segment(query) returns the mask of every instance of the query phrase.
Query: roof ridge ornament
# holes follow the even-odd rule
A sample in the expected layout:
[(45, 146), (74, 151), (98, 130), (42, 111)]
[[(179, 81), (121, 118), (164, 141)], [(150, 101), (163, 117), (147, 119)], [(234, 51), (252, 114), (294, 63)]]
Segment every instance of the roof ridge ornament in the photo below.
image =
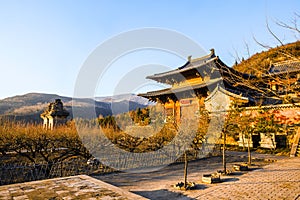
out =
[(210, 50), (211, 54), (210, 52), (211, 58), (215, 57), (215, 50), (216, 49), (212, 48)]

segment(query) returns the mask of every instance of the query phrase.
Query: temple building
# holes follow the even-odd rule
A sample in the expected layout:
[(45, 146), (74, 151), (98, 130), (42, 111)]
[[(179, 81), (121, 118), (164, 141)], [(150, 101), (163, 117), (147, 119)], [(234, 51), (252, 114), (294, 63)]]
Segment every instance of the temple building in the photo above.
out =
[[(170, 87), (165, 89), (144, 93), (139, 95), (164, 106), (166, 121), (171, 120), (178, 123), (183, 119), (187, 119), (191, 117), (195, 117), (200, 110), (200, 108), (204, 108), (211, 113), (228, 111), (230, 105), (233, 101), (241, 106), (246, 107), (246, 110), (257, 110), (264, 109), (271, 110), (280, 124), (284, 127), (300, 125), (300, 62), (293, 60), (276, 63), (271, 64), (268, 70), (256, 76), (239, 72), (229, 67), (221, 61), (219, 57), (215, 55), (213, 48), (209, 54), (200, 58), (193, 59), (189, 57), (187, 62), (182, 66), (173, 70), (148, 76), (147, 78), (162, 83), (170, 85)], [(274, 148), (285, 145), (285, 138), (289, 137), (287, 132), (281, 133), (274, 133), (272, 137), (266, 136), (265, 134), (253, 135), (251, 139), (251, 147), (255, 147), (259, 145), (264, 148)], [(244, 140), (240, 135), (238, 143), (239, 146), (244, 145)], [(294, 119), (289, 121), (286, 119)]]
[(244, 106), (254, 106), (259, 104), (263, 105), (277, 100), (262, 94), (254, 87), (250, 84), (255, 81), (256, 77), (248, 74), (244, 74), (237, 71), (223, 63), (219, 57), (215, 55), (215, 51), (212, 49), (209, 55), (199, 58), (193, 59), (189, 57), (187, 62), (182, 66), (174, 70), (153, 75), (146, 77), (158, 82), (171, 85), (169, 88), (145, 93), (138, 95), (153, 101), (163, 104), (165, 108), (165, 113), (166, 117), (172, 118), (176, 121), (179, 122), (182, 116), (188, 117), (192, 117), (196, 114), (200, 107), (205, 107), (207, 110), (212, 111), (217, 107), (213, 104), (219, 104), (222, 109), (228, 109), (231, 101), (234, 100)]
[(53, 130), (53, 128), (59, 125), (65, 124), (67, 121), (67, 117), (69, 116), (69, 112), (64, 109), (61, 99), (56, 99), (55, 102), (53, 102), (49, 103), (47, 109), (40, 115), (43, 120), (43, 126), (46, 130), (47, 129)]

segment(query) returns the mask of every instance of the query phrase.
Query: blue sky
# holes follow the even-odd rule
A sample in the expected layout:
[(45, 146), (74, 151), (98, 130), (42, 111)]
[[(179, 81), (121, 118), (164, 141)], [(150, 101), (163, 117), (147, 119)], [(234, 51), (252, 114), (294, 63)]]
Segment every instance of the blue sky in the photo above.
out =
[[(144, 0), (78, 1), (56, 0), (52, 1), (8, 0), (0, 0), (0, 85), (0, 99), (11, 96), (34, 92), (51, 93), (68, 96), (72, 96), (76, 79), (80, 69), (87, 58), (96, 47), (108, 39), (118, 34), (135, 29), (147, 27), (157, 27), (176, 31), (189, 37), (207, 50), (214, 47), (218, 56), (229, 66), (233, 65), (237, 52), (242, 57), (248, 58), (245, 43), (247, 43), (251, 54), (264, 50), (256, 44), (253, 39), (253, 35), (260, 41), (273, 46), (278, 45), (266, 29), (266, 18), (270, 23), (270, 27), (285, 43), (292, 42), (296, 40), (292, 33), (275, 25), (274, 20), (288, 22), (294, 17), (293, 12), (300, 13), (300, 0), (281, 1), (277, 0), (227, 1), (211, 1), (207, 0), (189, 1), (156, 1)], [(111, 95), (118, 80), (128, 71), (132, 70), (133, 65), (149, 64), (151, 61), (175, 68), (183, 64), (184, 60), (173, 57), (164, 53), (154, 52), (145, 52), (141, 54), (131, 55), (122, 62), (116, 62), (115, 66), (105, 76), (102, 81), (107, 87), (99, 87), (95, 92), (95, 96)], [(116, 81), (115, 85), (109, 81)]]

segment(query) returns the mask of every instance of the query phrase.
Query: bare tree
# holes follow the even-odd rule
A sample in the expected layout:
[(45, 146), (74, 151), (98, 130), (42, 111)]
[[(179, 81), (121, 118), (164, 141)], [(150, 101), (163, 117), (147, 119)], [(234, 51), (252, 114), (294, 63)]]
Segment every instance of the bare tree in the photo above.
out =
[[(280, 20), (276, 20), (276, 22), (275, 22), (277, 25), (286, 29), (288, 29), (294, 32), (296, 33), (294, 34), (300, 34), (300, 28), (298, 26), (298, 20), (300, 19), (300, 15), (298, 13), (294, 12), (294, 16), (290, 22), (288, 23), (284, 22)], [(297, 39), (298, 39), (297, 35), (296, 38)]]

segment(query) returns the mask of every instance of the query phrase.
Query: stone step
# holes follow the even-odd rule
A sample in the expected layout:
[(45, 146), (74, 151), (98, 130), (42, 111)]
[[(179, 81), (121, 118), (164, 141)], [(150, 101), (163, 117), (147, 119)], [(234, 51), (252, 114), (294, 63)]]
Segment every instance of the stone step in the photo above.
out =
[(297, 148), (295, 156), (300, 157), (300, 143), (299, 141)]
[(299, 148), (300, 144), (299, 146), (300, 142), (300, 127), (298, 127), (297, 132), (293, 140), (293, 143), (291, 149), (290, 156), (293, 157), (297, 155), (295, 154), (298, 154), (300, 150)]

